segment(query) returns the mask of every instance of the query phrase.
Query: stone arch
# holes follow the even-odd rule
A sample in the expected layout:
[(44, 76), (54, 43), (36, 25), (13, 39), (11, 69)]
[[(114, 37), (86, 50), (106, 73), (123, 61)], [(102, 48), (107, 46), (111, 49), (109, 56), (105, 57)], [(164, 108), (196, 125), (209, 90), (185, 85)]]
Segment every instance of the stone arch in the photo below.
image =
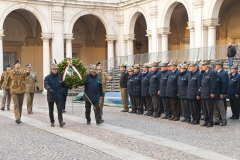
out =
[(159, 12), (161, 11), (158, 12), (163, 14), (160, 17), (159, 15), (160, 21), (158, 23), (158, 27), (162, 28), (166, 27), (167, 29), (170, 25), (170, 22), (172, 14), (174, 10), (177, 5), (182, 4), (185, 8), (187, 12), (188, 17), (188, 21), (190, 22), (192, 21), (192, 17), (190, 13), (191, 13), (190, 10), (191, 12), (190, 8), (190, 4), (185, 0), (173, 0), (169, 1), (166, 5), (165, 9), (163, 11)]
[(211, 18), (218, 18), (220, 9), (222, 4), (224, 0), (214, 0), (212, 1), (211, 2), (209, 8), (208, 8), (205, 10), (209, 12), (208, 13), (206, 19)]
[(125, 30), (125, 34), (134, 34), (134, 28), (136, 21), (140, 14), (142, 14), (146, 21), (147, 27), (147, 29), (151, 28), (149, 26), (149, 19), (147, 15), (148, 15), (146, 11), (143, 8), (139, 7), (138, 9), (136, 8), (132, 11), (127, 21)]
[(68, 26), (69, 26), (67, 31), (68, 33), (72, 33), (72, 30), (75, 23), (79, 18), (85, 15), (92, 15), (97, 17), (97, 18), (101, 20), (106, 29), (107, 35), (113, 35), (113, 31), (112, 24), (111, 20), (105, 15), (94, 10), (90, 13), (88, 13), (90, 12), (86, 10), (84, 11), (77, 11), (70, 16), (70, 20)]
[(42, 28), (43, 33), (49, 33), (50, 28), (47, 24), (46, 19), (47, 19), (41, 11), (35, 7), (31, 5), (28, 5), (28, 4), (24, 7), (19, 4), (10, 4), (3, 8), (3, 9), (0, 13), (0, 18), (1, 16), (0, 23), (0, 30), (3, 30), (3, 25), (6, 18), (12, 11), (20, 9), (26, 10), (32, 13), (38, 20)]

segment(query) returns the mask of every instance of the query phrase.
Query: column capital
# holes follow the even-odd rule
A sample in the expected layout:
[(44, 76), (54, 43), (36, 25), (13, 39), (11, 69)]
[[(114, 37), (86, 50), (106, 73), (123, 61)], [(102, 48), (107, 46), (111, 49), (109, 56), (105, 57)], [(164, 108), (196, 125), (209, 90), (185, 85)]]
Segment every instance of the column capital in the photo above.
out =
[(157, 31), (158, 34), (165, 35), (171, 34), (170, 29), (171, 28), (165, 27), (161, 28), (160, 27)]
[(211, 27), (216, 27), (220, 25), (218, 22), (219, 22), (219, 18), (213, 18), (209, 19), (205, 19), (203, 20), (204, 24), (203, 22), (204, 26)]
[(191, 21), (193, 22), (188, 22), (187, 21), (188, 25), (187, 29), (191, 30), (195, 30), (195, 22)]
[(42, 37), (40, 37), (44, 40), (47, 40), (50, 41), (48, 40), (52, 38), (52, 34), (50, 33), (42, 33)]
[(104, 39), (110, 43), (113, 43), (116, 39), (116, 35), (106, 35), (106, 39)]
[(152, 6), (154, 7), (150, 7), (150, 14), (151, 18), (157, 18), (158, 14), (158, 6)]
[(195, 2), (193, 4), (195, 8), (203, 8), (204, 4), (204, 1), (202, 0), (195, 0)]
[(132, 41), (135, 40), (135, 34), (127, 34), (129, 35), (124, 35), (124, 39), (125, 41), (132, 40)]
[(73, 34), (64, 34), (64, 38), (67, 40), (73, 40), (74, 38), (73, 39)]

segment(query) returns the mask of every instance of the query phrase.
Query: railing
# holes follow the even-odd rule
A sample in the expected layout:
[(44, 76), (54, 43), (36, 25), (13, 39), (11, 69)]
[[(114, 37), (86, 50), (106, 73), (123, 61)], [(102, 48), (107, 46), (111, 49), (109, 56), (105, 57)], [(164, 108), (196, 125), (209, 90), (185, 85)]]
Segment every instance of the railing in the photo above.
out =
[[(207, 60), (226, 59), (227, 57), (227, 51), (228, 45), (218, 45), (220, 46), (206, 47), (189, 49), (177, 50), (170, 51), (164, 52), (149, 53), (132, 55), (124, 56), (118, 56), (115, 58), (110, 59), (110, 64), (109, 69), (117, 68), (120, 67), (123, 63), (127, 62), (127, 67), (133, 66), (134, 64), (138, 64), (142, 65), (145, 63), (150, 63), (162, 61), (166, 62), (173, 61), (183, 62), (186, 61)], [(235, 47), (236, 51), (236, 58), (240, 58), (239, 57), (240, 44), (231, 44)], [(104, 67), (104, 69), (108, 70), (108, 67)]]

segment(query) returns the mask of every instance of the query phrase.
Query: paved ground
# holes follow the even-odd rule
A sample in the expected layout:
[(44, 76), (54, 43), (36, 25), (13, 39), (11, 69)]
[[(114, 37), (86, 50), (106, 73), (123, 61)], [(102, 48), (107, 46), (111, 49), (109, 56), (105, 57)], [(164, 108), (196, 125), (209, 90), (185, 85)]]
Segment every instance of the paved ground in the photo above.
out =
[[(92, 112), (92, 123), (90, 126), (85, 124), (84, 111), (84, 104), (74, 104), (74, 109), (72, 114), (71, 97), (68, 97), (67, 108), (67, 112), (64, 116), (64, 121), (68, 124), (60, 131), (57, 122), (55, 128), (51, 128), (48, 116), (48, 111), (46, 99), (46, 95), (36, 94), (34, 101), (34, 114), (29, 116), (26, 112), (26, 100), (24, 104), (23, 116), (22, 120), (25, 124), (19, 125), (14, 123), (13, 110), (0, 112), (0, 142), (0, 159), (93, 159), (190, 159), (239, 159), (240, 155), (239, 149), (240, 145), (240, 120), (228, 120), (228, 126), (224, 127), (216, 126), (209, 128), (191, 125), (181, 122), (174, 122), (167, 120), (153, 118), (140, 115), (135, 115), (120, 112), (121, 108), (111, 107), (104, 107), (104, 113), (103, 118), (106, 123), (98, 127), (94, 121), (94, 116)], [(228, 111), (228, 118), (230, 115), (230, 108)]]

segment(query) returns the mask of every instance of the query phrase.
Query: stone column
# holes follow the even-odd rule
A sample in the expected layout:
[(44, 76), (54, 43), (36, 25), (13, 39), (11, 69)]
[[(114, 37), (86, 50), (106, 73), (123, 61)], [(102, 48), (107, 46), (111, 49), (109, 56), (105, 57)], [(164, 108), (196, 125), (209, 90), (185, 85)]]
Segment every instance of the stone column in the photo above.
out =
[(54, 42), (52, 46), (53, 47), (54, 47), (53, 51), (56, 52), (51, 54), (53, 55), (52, 59), (56, 59), (56, 60), (58, 63), (62, 61), (64, 58), (64, 44), (63, 27), (63, 10), (62, 6), (54, 6), (53, 9), (52, 14), (53, 30), (54, 38), (53, 36)]
[(210, 52), (209, 50), (210, 55), (208, 55), (209, 59), (214, 59), (218, 58), (216, 56), (216, 47), (215, 49), (216, 43), (216, 28), (219, 24), (218, 23), (219, 19), (206, 19), (208, 20), (204, 20), (204, 25), (208, 27), (208, 46), (210, 50)]
[[(124, 34), (124, 15), (123, 15), (120, 13), (116, 16), (116, 17), (118, 28), (118, 38), (116, 44), (116, 56), (125, 56), (127, 47), (126, 48), (123, 32)], [(120, 12), (122, 11), (118, 11)]]
[(135, 34), (129, 34), (124, 36), (125, 38), (126, 41), (127, 39), (127, 55), (134, 55), (134, 51), (133, 48), (134, 50), (133, 45), (133, 41), (135, 40), (134, 36), (135, 38)]
[[(1, 76), (4, 70), (3, 65), (3, 41), (4, 31), (2, 30), (0, 30), (0, 76)], [(1, 91), (0, 89), (0, 95), (4, 94), (3, 93), (2, 89)]]
[[(108, 49), (108, 60), (111, 60), (113, 57), (114, 59), (114, 46), (115, 36), (113, 35), (107, 35), (106, 37), (107, 39), (106, 40), (108, 43), (108, 47), (107, 45)], [(109, 61), (108, 66), (108, 70), (109, 70), (115, 66), (111, 66), (111, 62)]]
[(157, 52), (162, 52), (162, 35), (160, 34), (158, 34), (158, 35), (157, 39), (158, 37), (157, 42)]
[(168, 35), (172, 33), (168, 32), (170, 31), (170, 28), (161, 28), (160, 27), (159, 32), (162, 36), (162, 53), (163, 51), (162, 56), (162, 61), (164, 62), (168, 62)]
[(190, 61), (198, 60), (197, 59), (198, 53), (198, 50), (194, 50), (193, 48), (195, 47), (195, 26), (194, 22), (188, 22), (188, 27), (186, 28), (190, 30), (190, 52), (189, 50)]
[(153, 47), (152, 42), (153, 42), (152, 37), (152, 33), (151, 35), (152, 31), (150, 30), (146, 30), (147, 34), (146, 35), (148, 38), (148, 53), (150, 53), (154, 52), (152, 49), (152, 45)]
[(66, 44), (66, 58), (72, 58), (72, 46), (73, 34), (65, 34)]
[[(51, 38), (51, 34), (49, 33), (50, 34), (46, 33), (42, 33), (43, 45), (43, 81), (44, 79), (50, 72), (50, 61), (49, 46), (49, 39)], [(44, 88), (43, 93), (44, 94), (48, 93), (47, 92)]]
[(157, 22), (158, 10), (158, 6), (152, 6), (154, 7), (150, 7), (151, 24), (151, 48), (150, 47), (151, 52), (149, 53), (153, 52), (157, 52), (157, 47), (158, 49), (157, 44)]
[(195, 23), (195, 48), (199, 48), (202, 47), (202, 31), (203, 15), (203, 11), (204, 1), (202, 0), (195, 0), (194, 4), (193, 2), (194, 7)]

